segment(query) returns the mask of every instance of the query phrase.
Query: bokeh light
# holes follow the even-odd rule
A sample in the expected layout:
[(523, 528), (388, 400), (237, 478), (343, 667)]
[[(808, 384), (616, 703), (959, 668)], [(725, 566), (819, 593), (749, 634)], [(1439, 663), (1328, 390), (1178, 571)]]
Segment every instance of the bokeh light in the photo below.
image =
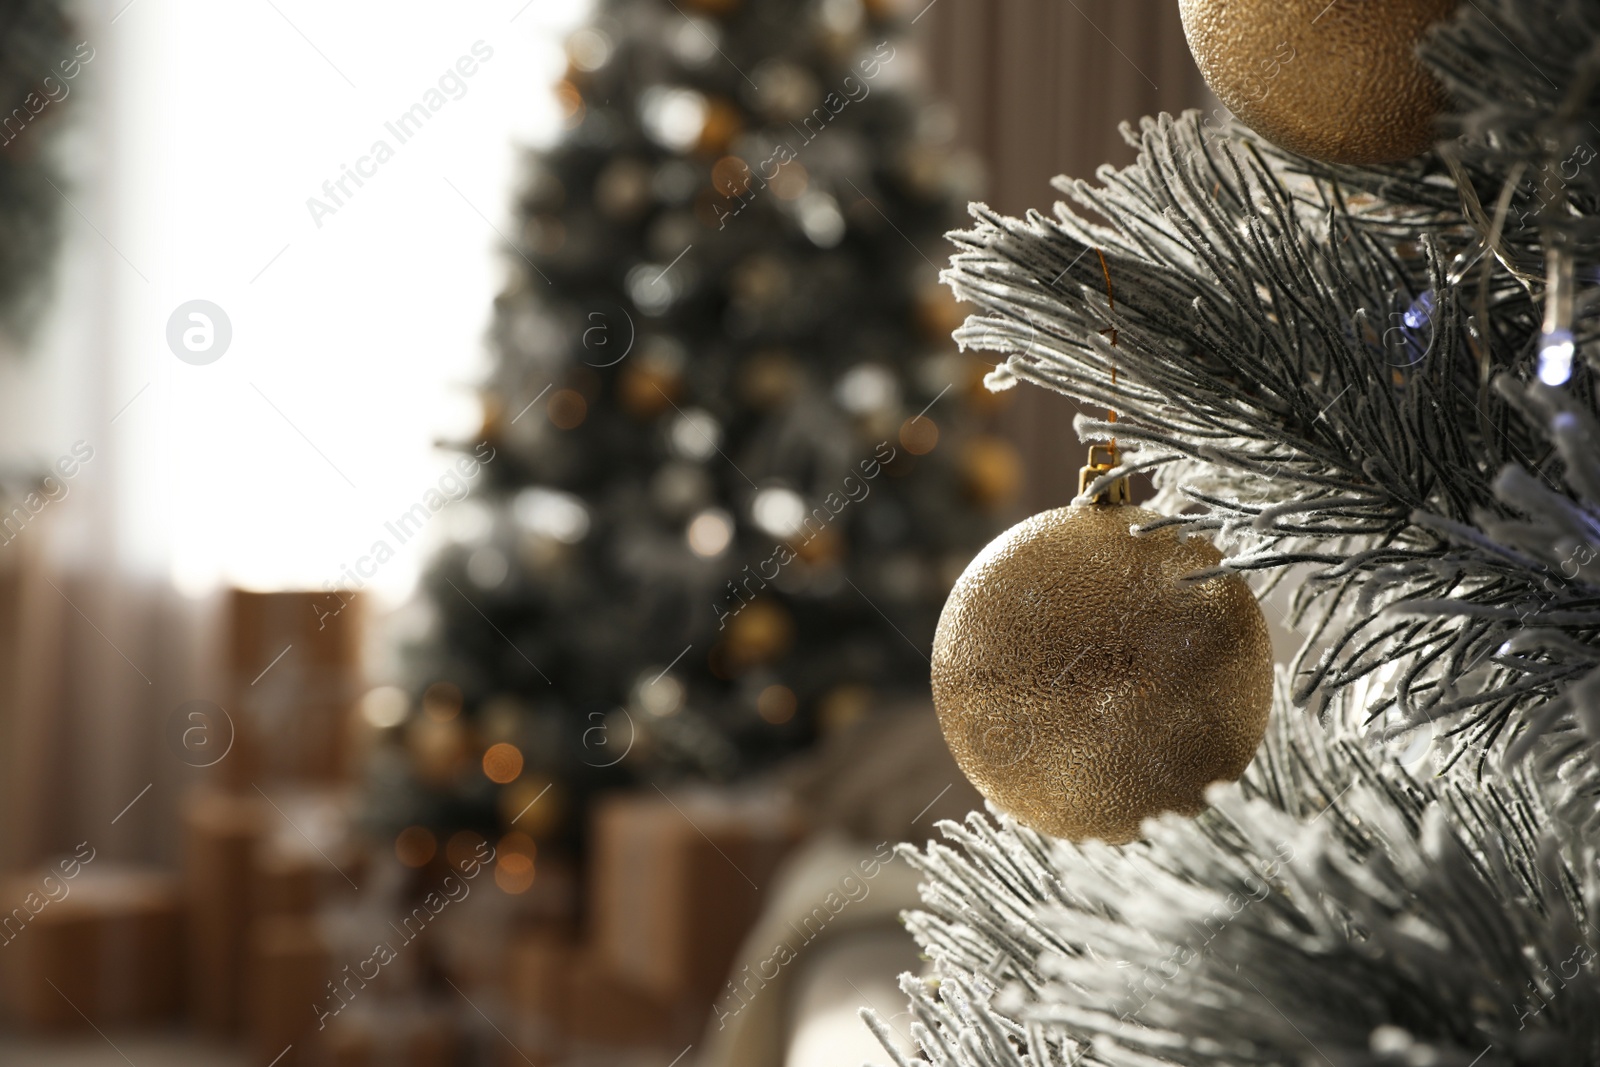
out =
[(437, 843), (434, 834), (425, 827), (414, 825), (403, 829), (395, 839), (395, 853), (398, 860), (404, 865), (411, 868), (421, 868), (432, 860), (437, 850)]
[(509, 743), (502, 742), (489, 747), (482, 758), (482, 765), (485, 776), (497, 784), (507, 784), (515, 780), (521, 774), (524, 764), (524, 756), (517, 747)]

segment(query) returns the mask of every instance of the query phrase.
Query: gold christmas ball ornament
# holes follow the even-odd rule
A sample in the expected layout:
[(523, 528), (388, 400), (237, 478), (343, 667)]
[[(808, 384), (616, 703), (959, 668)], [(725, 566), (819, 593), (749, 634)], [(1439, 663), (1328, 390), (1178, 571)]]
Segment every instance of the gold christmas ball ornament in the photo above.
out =
[(1166, 811), (1197, 814), (1209, 783), (1240, 776), (1265, 733), (1273, 686), (1271, 643), (1259, 606), (1243, 578), (1231, 574), (1189, 584), (1181, 578), (1219, 563), (1221, 554), (1202, 538), (1181, 539), (1172, 527), (1135, 537), (1129, 528), (1162, 519), (1158, 513), (1122, 504), (1085, 504), (1039, 513), (1000, 535), (969, 564), (950, 594), (937, 627), (932, 658), (933, 696), (945, 738), (962, 771), (990, 801), (1039, 831), (1066, 838), (1126, 843), (1139, 837), (1142, 820)]
[(1427, 29), (1455, 9), (1456, 0), (1221, 0), (1180, 0), (1181, 17), (1190, 48), (1204, 77), (1215, 94), (1241, 121), (1283, 148), (1326, 162), (1360, 164), (1404, 161), (1427, 150), (1435, 139), (1434, 120), (1447, 102), (1442, 87), (1415, 57), (1415, 49)]

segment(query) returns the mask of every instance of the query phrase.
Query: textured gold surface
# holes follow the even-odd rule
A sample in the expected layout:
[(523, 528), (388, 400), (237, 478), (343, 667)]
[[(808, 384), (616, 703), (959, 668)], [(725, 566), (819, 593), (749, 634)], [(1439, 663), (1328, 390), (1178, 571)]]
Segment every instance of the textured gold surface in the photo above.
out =
[(1403, 160), (1424, 152), (1434, 140), (1433, 121), (1446, 101), (1441, 87), (1416, 59), (1413, 51), (1426, 28), (1455, 9), (1458, 0), (1227, 0), (1179, 0), (1184, 30), (1199, 68), (1216, 96), (1252, 129), (1284, 148), (1328, 162), (1375, 163)]
[(1080, 506), (1043, 512), (1002, 533), (975, 558), (957, 582), (942, 612), (934, 642), (932, 690), (945, 738), (964, 773), (989, 800), (1038, 830), (1073, 839), (1096, 837), (1118, 844), (1137, 838), (1142, 819), (1164, 811), (1199, 812), (1208, 783), (1241, 775), (1264, 735), (1273, 688), (1270, 640), (1260, 608), (1245, 582), (1234, 574), (1186, 586), (1179, 577), (1217, 564), (1221, 554), (1201, 537), (1181, 541), (1171, 528), (1134, 538), (1128, 527), (1161, 519), (1155, 512), (1128, 506)]

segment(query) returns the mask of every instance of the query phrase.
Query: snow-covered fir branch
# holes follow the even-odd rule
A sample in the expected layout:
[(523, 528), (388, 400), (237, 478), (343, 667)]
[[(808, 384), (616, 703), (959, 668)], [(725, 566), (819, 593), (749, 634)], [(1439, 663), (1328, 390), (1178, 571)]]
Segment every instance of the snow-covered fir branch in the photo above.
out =
[(1600, 895), (1593, 857), (1521, 774), (1480, 788), (1461, 776), (1417, 780), (1393, 762), (1375, 762), (1354, 735), (1337, 737), (1281, 708), (1261, 755), (1241, 783), (1214, 787), (1212, 808), (1195, 821), (1169, 815), (1149, 825), (1148, 840), (1135, 845), (1074, 844), (1042, 836), (1001, 815), (942, 824), (945, 841), (903, 853), (925, 873), (925, 908), (906, 919), (935, 965), (930, 977), (904, 979), (922, 1058), (896, 1061), (955, 1067), (1051, 1067), (1055, 1065), (1380, 1064), (1490, 1065), (1600, 1063), (1600, 983), (1590, 965), (1597, 955), (1593, 917)]
[[(1474, 0), (1432, 33), (1421, 52), (1457, 102), (1438, 150), (1404, 165), (1335, 167), (1284, 153), (1245, 130), (1166, 116), (1124, 130), (1140, 154), (1132, 166), (1058, 184), (1068, 203), (1010, 219), (978, 205), (946, 280), (978, 309), (957, 338), (1004, 357), (991, 386), (1029, 381), (1117, 411), (1126, 469), (1149, 470), (1171, 523), (1217, 539), (1265, 594), (1277, 589), (1307, 640), (1282, 682), (1267, 741), (1242, 782), (1215, 788), (1206, 814), (1148, 823), (1146, 841), (1122, 847), (1054, 841), (998, 815), (941, 825), (945, 840), (905, 854), (925, 872), (924, 907), (906, 920), (932, 962), (927, 975), (905, 978), (918, 1055), (891, 1054), (899, 1066), (1024, 1067), (1257, 1064), (1422, 1065), (1600, 1064), (1600, 985), (1595, 970), (1597, 742), (1600, 738), (1600, 433), (1594, 383), (1600, 359), (1593, 300), (1600, 287), (1600, 9), (1579, 0)], [(1571, 376), (1540, 366), (1550, 281), (1563, 258), (1575, 265)], [(1454, 740), (1431, 778), (1375, 755), (1367, 724), (1379, 732), (1431, 724)], [(1082, 418), (1080, 436), (1105, 437), (1110, 424)]]
[[(1239, 129), (1226, 136), (1192, 113), (1124, 130), (1140, 156), (1126, 169), (1101, 168), (1096, 182), (1057, 180), (1071, 203), (1012, 219), (978, 206), (945, 279), (979, 310), (956, 335), (965, 344), (1005, 355), (991, 382), (1001, 388), (1021, 378), (1115, 410), (1129, 466), (1150, 470), (1175, 524), (1217, 536), (1234, 550), (1225, 567), (1260, 575), (1262, 591), (1286, 583), (1291, 621), (1308, 634), (1296, 671), (1296, 701), (1321, 707), (1331, 694), (1396, 661), (1405, 669), (1369, 713), (1409, 724), (1443, 722), (1459, 756), (1555, 735), (1543, 757), (1593, 770), (1585, 716), (1574, 713), (1572, 685), (1589, 674), (1600, 629), (1600, 590), (1588, 561), (1600, 547), (1600, 505), (1573, 464), (1594, 413), (1593, 336), (1595, 168), (1576, 166), (1574, 138), (1600, 139), (1600, 34), (1595, 13), (1565, 0), (1508, 0), (1469, 6), (1435, 35), (1427, 53), (1468, 108), (1452, 121), (1460, 135), (1420, 161), (1384, 168), (1328, 167), (1285, 153)], [(1544, 250), (1558, 242), (1580, 267), (1575, 338), (1580, 367), (1558, 394), (1535, 383), (1545, 284)], [(1109, 423), (1079, 418), (1084, 438), (1109, 436)]]

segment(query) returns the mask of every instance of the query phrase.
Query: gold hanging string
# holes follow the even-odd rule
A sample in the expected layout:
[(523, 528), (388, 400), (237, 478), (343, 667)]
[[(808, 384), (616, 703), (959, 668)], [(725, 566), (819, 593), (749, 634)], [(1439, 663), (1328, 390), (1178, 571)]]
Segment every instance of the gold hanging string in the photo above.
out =
[[(1120, 465), (1120, 454), (1114, 434), (1106, 445), (1090, 445), (1087, 465), (1080, 469), (1079, 497), (1084, 497), (1091, 482)], [(1131, 504), (1131, 488), (1127, 477), (1118, 479), (1092, 497), (1091, 502), (1095, 504)], [(1114, 291), (1107, 261), (1101, 249), (1096, 249), (1106, 284), (1109, 311), (1114, 317), (1115, 311)], [(1118, 346), (1118, 331), (1114, 325), (1098, 331), (1109, 335), (1111, 347)], [(1113, 357), (1110, 368), (1111, 382), (1114, 386), (1117, 381), (1117, 364)], [(1107, 422), (1114, 424), (1118, 420), (1115, 409), (1107, 409)], [(1103, 454), (1103, 458), (1097, 459), (1097, 454)]]

